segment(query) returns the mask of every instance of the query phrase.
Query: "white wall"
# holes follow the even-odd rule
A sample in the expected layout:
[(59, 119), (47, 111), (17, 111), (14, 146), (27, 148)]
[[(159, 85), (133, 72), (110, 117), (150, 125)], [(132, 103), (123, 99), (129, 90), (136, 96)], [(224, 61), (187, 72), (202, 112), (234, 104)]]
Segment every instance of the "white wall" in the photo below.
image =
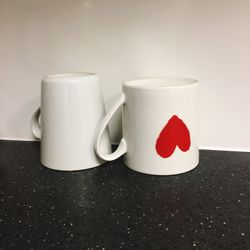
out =
[[(121, 89), (121, 83), (126, 80), (146, 76), (185, 76), (199, 79), (202, 85), (201, 89), (200, 120), (200, 145), (204, 147), (250, 150), (250, 74), (250, 34), (249, 30), (250, 18), (250, 1), (244, 0), (181, 0), (52, 0), (0, 0), (0, 139), (32, 139), (29, 127), (29, 119), (34, 109), (39, 105), (40, 85), (40, 80), (44, 75), (53, 73), (75, 71), (94, 71), (100, 75), (108, 109)], [(112, 136), (116, 141), (119, 136), (119, 130), (120, 114), (111, 125)]]

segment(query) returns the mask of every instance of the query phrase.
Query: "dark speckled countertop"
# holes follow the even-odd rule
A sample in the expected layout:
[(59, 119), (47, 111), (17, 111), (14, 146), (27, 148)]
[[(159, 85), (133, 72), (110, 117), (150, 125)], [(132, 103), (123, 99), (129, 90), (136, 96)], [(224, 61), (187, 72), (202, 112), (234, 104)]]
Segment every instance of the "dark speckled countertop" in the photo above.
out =
[(200, 165), (194, 170), (182, 175), (162, 177), (140, 174), (126, 168), (121, 159), (90, 170), (74, 172), (58, 172), (41, 166), (39, 160), (39, 144), (35, 142), (20, 142), (0, 141), (0, 249), (103, 249), (214, 249), (250, 249), (250, 153), (223, 152), (213, 151), (200, 151)]

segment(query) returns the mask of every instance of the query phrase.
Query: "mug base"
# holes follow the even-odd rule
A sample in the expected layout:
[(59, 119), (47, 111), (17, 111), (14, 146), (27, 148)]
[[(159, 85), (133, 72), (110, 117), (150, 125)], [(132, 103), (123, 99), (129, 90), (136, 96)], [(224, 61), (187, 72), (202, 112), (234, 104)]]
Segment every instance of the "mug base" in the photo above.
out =
[(89, 166), (87, 167), (74, 167), (62, 168), (57, 166), (56, 168), (56, 166), (52, 166), (49, 164), (47, 164), (41, 161), (42, 166), (49, 169), (59, 171), (67, 172), (72, 171), (76, 171), (87, 170), (93, 168), (95, 168), (104, 164), (106, 162), (104, 161), (97, 163), (89, 164)]
[(166, 173), (168, 172), (161, 173), (159, 172), (153, 172), (140, 170), (135, 168), (131, 167), (124, 161), (124, 163), (129, 169), (142, 174), (157, 176), (172, 176), (182, 174), (184, 174), (193, 170), (199, 165), (199, 162), (194, 166), (190, 168), (186, 169), (183, 171), (176, 172), (174, 171)]

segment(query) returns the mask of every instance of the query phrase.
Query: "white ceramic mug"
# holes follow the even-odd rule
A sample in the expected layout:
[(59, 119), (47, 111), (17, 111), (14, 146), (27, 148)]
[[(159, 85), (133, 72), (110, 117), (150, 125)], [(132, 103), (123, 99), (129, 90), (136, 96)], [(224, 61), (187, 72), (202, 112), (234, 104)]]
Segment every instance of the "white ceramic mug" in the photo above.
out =
[[(124, 154), (124, 162), (130, 168), (136, 171), (148, 174), (161, 175), (168, 175), (184, 173), (196, 167), (199, 161), (199, 152), (197, 142), (198, 83), (196, 80), (181, 78), (167, 78), (163, 79), (144, 79), (127, 82), (123, 84), (123, 92), (119, 99), (102, 121), (98, 128), (95, 143), (95, 151), (101, 158), (108, 161), (113, 160)], [(103, 152), (100, 142), (109, 121), (116, 111), (122, 104), (123, 108), (122, 118), (123, 122), (123, 137), (116, 151), (110, 154)]]
[[(41, 118), (39, 109), (35, 112), (31, 119), (31, 129), (35, 137), (41, 140), (41, 163), (45, 166), (52, 169), (69, 171), (74, 170), (79, 170), (91, 168), (99, 165), (104, 162), (94, 153), (94, 139), (96, 128), (106, 113), (104, 103), (101, 87), (98, 80), (98, 76), (93, 73), (71, 73), (67, 74), (50, 75), (42, 79), (41, 88)], [(104, 136), (101, 144), (106, 153), (111, 152), (110, 142), (108, 130), (105, 128)]]

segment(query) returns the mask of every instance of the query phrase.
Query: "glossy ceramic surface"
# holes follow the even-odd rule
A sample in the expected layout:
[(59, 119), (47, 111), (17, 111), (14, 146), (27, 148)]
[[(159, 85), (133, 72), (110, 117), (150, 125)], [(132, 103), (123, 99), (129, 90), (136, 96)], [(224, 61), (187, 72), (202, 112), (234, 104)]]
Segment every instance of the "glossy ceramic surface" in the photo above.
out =
[[(124, 153), (124, 163), (130, 168), (136, 171), (149, 174), (162, 175), (168, 175), (184, 173), (192, 169), (198, 165), (199, 159), (199, 154), (197, 138), (198, 88), (199, 83), (195, 80), (182, 78), (167, 78), (163, 79), (145, 79), (127, 82), (123, 86), (123, 92), (120, 98), (101, 123), (96, 138), (95, 147), (97, 154), (103, 159), (112, 161)], [(106, 126), (112, 116), (121, 105), (123, 105), (123, 137), (117, 150), (111, 154), (107, 154), (103, 153), (100, 143), (102, 136), (102, 132), (105, 131)]]
[[(92, 73), (75, 73), (71, 74), (51, 75), (43, 78), (41, 88), (41, 118), (39, 124), (39, 118), (40, 108), (36, 111), (31, 120), (31, 128), (34, 135), (41, 140), (41, 163), (46, 167), (58, 170), (77, 170), (86, 169), (100, 165), (104, 162), (95, 154), (93, 147), (95, 131), (98, 124), (105, 115), (105, 110), (101, 87), (98, 80), (98, 76)], [(104, 135), (102, 142), (102, 146), (106, 152), (110, 152), (110, 141), (108, 132), (106, 129)]]

